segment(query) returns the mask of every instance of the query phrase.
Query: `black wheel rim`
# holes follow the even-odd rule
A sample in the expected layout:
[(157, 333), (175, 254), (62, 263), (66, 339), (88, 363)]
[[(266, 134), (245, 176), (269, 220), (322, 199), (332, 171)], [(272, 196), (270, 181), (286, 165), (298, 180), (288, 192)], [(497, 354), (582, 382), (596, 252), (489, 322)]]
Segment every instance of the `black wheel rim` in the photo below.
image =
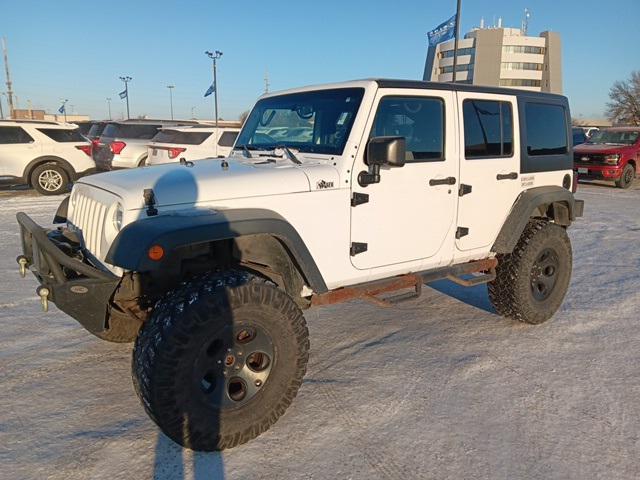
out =
[(635, 171), (631, 168), (627, 168), (625, 172), (624, 181), (626, 184), (630, 184), (633, 180), (633, 178), (635, 175)]
[(557, 282), (560, 262), (557, 253), (552, 249), (546, 247), (537, 257), (531, 271), (531, 290), (534, 298), (539, 301), (544, 301), (551, 295)]
[(263, 389), (270, 375), (275, 359), (275, 350), (271, 338), (263, 328), (250, 324), (243, 324), (227, 327), (205, 342), (195, 362), (193, 373), (194, 387), (206, 403), (217, 408), (230, 409), (242, 407), (250, 401)]

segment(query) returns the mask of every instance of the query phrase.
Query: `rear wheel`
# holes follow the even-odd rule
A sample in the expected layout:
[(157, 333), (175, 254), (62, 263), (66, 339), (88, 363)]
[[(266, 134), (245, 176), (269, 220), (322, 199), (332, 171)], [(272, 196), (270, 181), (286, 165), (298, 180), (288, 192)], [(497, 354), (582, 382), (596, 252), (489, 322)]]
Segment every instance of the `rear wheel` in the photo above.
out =
[(293, 300), (282, 291), (243, 271), (231, 271), (190, 281), (160, 302), (149, 319), (144, 325), (135, 345), (132, 364), (134, 386), (147, 412), (164, 433), (180, 445), (196, 450), (208, 451), (225, 449), (244, 443), (264, 432), (283, 414), (297, 393), (306, 370), (309, 344), (307, 327), (301, 312)]
[(31, 184), (41, 195), (56, 195), (64, 193), (68, 190), (69, 184), (69, 178), (65, 170), (60, 165), (53, 163), (47, 163), (38, 166), (33, 171), (31, 175)]
[(541, 219), (532, 219), (527, 225), (517, 245), (511, 254), (498, 255), (498, 265), (496, 269), (496, 279), (488, 284), (489, 297), (496, 310), (501, 315), (530, 324), (540, 324), (551, 318), (559, 308), (568, 289), (572, 268), (572, 252), (570, 242), (565, 229), (560, 226)]
[(632, 164), (627, 164), (623, 170), (622, 174), (620, 179), (616, 181), (616, 185), (620, 188), (626, 189), (630, 188), (635, 178), (635, 169)]

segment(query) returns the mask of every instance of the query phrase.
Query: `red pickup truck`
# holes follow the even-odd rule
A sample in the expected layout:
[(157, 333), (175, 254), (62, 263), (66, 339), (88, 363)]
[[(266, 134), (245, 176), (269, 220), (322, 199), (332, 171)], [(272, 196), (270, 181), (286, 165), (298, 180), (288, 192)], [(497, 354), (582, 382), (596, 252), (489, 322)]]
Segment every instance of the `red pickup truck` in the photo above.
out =
[(640, 127), (618, 127), (596, 131), (587, 142), (574, 148), (574, 169), (577, 173), (579, 180), (592, 180), (596, 179), (614, 181), (619, 188), (629, 188), (633, 182), (640, 165)]

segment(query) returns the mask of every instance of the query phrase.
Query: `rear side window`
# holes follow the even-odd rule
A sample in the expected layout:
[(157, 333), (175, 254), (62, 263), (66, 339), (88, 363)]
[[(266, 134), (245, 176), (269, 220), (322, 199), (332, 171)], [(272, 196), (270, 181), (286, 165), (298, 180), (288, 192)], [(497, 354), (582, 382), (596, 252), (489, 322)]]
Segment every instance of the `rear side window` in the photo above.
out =
[(234, 144), (239, 132), (230, 131), (227, 131), (223, 132), (219, 139), (218, 144), (219, 146), (228, 147), (232, 147)]
[(96, 138), (100, 136), (104, 130), (106, 126), (106, 124), (102, 123), (97, 123), (92, 125), (87, 134), (88, 138)]
[(508, 157), (513, 154), (513, 127), (511, 103), (500, 101), (472, 100), (464, 100), (463, 105), (463, 112), (465, 147), (465, 159)]
[(142, 139), (151, 140), (158, 132), (161, 125), (151, 125), (145, 124), (141, 125), (137, 124), (108, 124), (103, 131), (102, 136), (109, 138), (138, 139)]
[(568, 149), (567, 128), (567, 121), (564, 107), (560, 105), (555, 105), (539, 103), (527, 103), (525, 109), (526, 122), (527, 152), (528, 156), (561, 155), (567, 153)]
[(204, 142), (207, 138), (211, 136), (212, 132), (189, 132), (173, 130), (168, 130), (164, 129), (159, 131), (153, 138), (153, 142), (175, 144), (198, 145)]
[(406, 162), (432, 161), (444, 161), (444, 104), (442, 99), (436, 98), (404, 97), (395, 97), (389, 96), (382, 99), (379, 104), (371, 136), (397, 136), (404, 137), (406, 142)]
[(24, 144), (33, 142), (33, 138), (23, 129), (20, 127), (0, 127), (0, 144)]
[(80, 133), (79, 129), (37, 129), (39, 131), (53, 140), (57, 142), (85, 142), (86, 140)]

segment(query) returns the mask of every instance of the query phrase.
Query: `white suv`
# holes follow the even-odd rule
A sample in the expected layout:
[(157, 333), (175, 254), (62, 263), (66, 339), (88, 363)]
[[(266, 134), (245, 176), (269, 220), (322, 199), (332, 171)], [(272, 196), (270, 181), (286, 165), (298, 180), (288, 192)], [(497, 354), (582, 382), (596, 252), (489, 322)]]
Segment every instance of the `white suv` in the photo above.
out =
[(148, 146), (147, 165), (177, 162), (181, 157), (188, 161), (208, 158), (225, 157), (230, 154), (236, 138), (240, 130), (239, 128), (218, 128), (206, 126), (195, 126), (191, 127), (173, 127), (161, 129)]
[(11, 183), (28, 184), (44, 195), (53, 195), (66, 192), (70, 183), (82, 176), (95, 171), (95, 164), (91, 157), (91, 143), (80, 134), (77, 125), (53, 122), (18, 120), (0, 120), (0, 179)]

